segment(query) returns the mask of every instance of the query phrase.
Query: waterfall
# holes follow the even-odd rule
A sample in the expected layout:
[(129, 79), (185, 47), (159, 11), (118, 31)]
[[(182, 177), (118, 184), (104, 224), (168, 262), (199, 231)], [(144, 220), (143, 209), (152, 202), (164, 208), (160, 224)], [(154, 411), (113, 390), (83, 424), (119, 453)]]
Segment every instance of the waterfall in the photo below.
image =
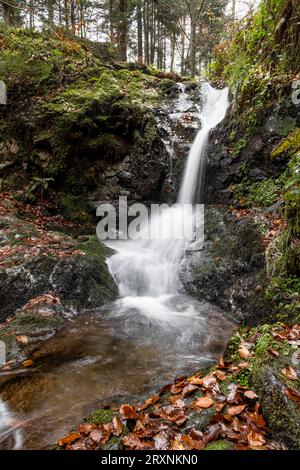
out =
[(178, 200), (179, 204), (189, 204), (196, 202), (195, 197), (197, 192), (202, 193), (204, 171), (205, 153), (210, 130), (213, 128), (224, 119), (228, 106), (228, 89), (216, 90), (207, 83), (203, 85), (203, 89), (205, 102), (203, 109), (200, 115), (202, 126), (193, 144), (188, 158), (183, 180), (180, 190)]
[(0, 397), (0, 447), (1, 443), (11, 439), (13, 442), (12, 446), (9, 447), (17, 450), (22, 448), (23, 439), (22, 435), (22, 431), (18, 428), (19, 424), (14, 413), (10, 411), (9, 407)]
[[(106, 244), (118, 252), (108, 260), (108, 267), (118, 286), (121, 298), (119, 307), (127, 309), (133, 308), (148, 316), (154, 315), (163, 319), (169, 319), (176, 314), (191, 314), (191, 305), (181, 305), (179, 313), (174, 306), (174, 296), (178, 295), (181, 286), (179, 278), (180, 267), (189, 243), (192, 242), (192, 219), (190, 224), (191, 232), (184, 230), (184, 236), (178, 238), (170, 236), (171, 233), (183, 231), (189, 223), (184, 209), (186, 204), (194, 202), (198, 185), (201, 181), (201, 171), (204, 165), (205, 150), (210, 130), (218, 124), (225, 116), (228, 105), (228, 89), (216, 90), (207, 84), (203, 84), (204, 105), (200, 116), (202, 127), (193, 144), (188, 157), (186, 167), (177, 205), (162, 211), (150, 220), (151, 237), (146, 239), (110, 242)], [(175, 115), (177, 119), (187, 111), (186, 107), (188, 95), (182, 86)]]

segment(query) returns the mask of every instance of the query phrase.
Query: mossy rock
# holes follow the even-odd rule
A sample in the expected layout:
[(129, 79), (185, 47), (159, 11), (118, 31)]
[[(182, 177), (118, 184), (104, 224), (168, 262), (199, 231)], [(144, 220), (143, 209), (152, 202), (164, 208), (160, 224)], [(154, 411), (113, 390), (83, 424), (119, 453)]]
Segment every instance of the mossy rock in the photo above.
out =
[(205, 447), (203, 450), (212, 451), (219, 451), (232, 450), (234, 446), (233, 442), (223, 439), (222, 439), (211, 443), (206, 446)]
[(107, 424), (111, 422), (115, 416), (118, 416), (118, 412), (107, 409), (100, 409), (92, 412), (90, 416), (86, 419), (87, 422), (93, 424)]
[(273, 151), (271, 156), (274, 158), (278, 156), (285, 155), (290, 156), (300, 151), (300, 128), (297, 128), (291, 132), (286, 139), (283, 140)]
[(278, 440), (282, 440), (291, 449), (300, 449), (300, 410), (298, 405), (287, 397), (285, 393), (287, 385), (280, 371), (280, 364), (272, 363), (262, 363), (255, 366), (251, 375), (251, 383), (258, 396), (262, 409), (263, 413), (267, 420), (267, 423), (271, 432)]

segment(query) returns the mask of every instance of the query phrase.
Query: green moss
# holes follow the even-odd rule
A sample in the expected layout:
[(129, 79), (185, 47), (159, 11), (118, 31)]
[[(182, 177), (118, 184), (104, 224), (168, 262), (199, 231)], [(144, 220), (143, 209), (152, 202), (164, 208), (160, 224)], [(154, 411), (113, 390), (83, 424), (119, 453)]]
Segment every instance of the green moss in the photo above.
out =
[(79, 243), (77, 247), (78, 249), (83, 251), (87, 255), (92, 257), (96, 259), (100, 264), (105, 263), (106, 266), (106, 264), (105, 260), (108, 255), (113, 253), (113, 251), (111, 250), (98, 240), (97, 236), (95, 235), (90, 235), (88, 241), (81, 243)]
[(85, 227), (92, 226), (94, 221), (93, 217), (91, 213), (91, 209), (83, 199), (82, 196), (76, 196), (71, 194), (65, 193), (60, 193), (57, 204), (63, 216), (67, 219), (72, 221), (87, 226)]
[(101, 409), (94, 411), (87, 419), (87, 423), (98, 424), (106, 424), (110, 423), (115, 416), (118, 416), (118, 412), (117, 412), (110, 410)]
[(220, 439), (222, 440), (218, 440), (207, 445), (203, 450), (212, 451), (217, 451), (232, 450), (234, 446), (235, 445), (231, 442), (224, 439)]
[(232, 336), (227, 344), (226, 349), (224, 355), (225, 359), (232, 360), (236, 357), (240, 344), (241, 339), (239, 335), (237, 334), (236, 334)]
[(288, 137), (281, 142), (273, 151), (271, 155), (274, 158), (283, 154), (286, 155), (290, 156), (300, 151), (300, 128), (298, 128), (291, 132), (288, 136)]

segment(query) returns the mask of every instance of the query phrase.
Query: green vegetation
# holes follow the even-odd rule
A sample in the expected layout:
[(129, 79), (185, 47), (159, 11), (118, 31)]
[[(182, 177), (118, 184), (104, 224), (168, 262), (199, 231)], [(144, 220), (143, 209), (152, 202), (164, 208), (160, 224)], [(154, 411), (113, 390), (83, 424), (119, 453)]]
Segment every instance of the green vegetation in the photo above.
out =
[(87, 422), (93, 424), (106, 424), (110, 423), (115, 416), (118, 416), (119, 413), (111, 410), (105, 409), (100, 409), (95, 411), (87, 418)]
[[(64, 193), (60, 199), (64, 211), (69, 212), (70, 206), (78, 205), (72, 198), (94, 190), (100, 191), (103, 186), (103, 174), (108, 165), (118, 165), (127, 155), (136, 150), (137, 134), (140, 138), (138, 151), (144, 152), (144, 146), (148, 147), (157, 136), (153, 123), (153, 111), (169, 93), (175, 83), (172, 79), (175, 75), (157, 71), (150, 67), (133, 64), (119, 64), (111, 55), (109, 60), (89, 41), (73, 38), (62, 32), (36, 32), (29, 30), (0, 27), (0, 47), (1, 53), (0, 74), (6, 82), (12, 108), (1, 122), (0, 131), (2, 138), (1, 149), (7, 153), (13, 140), (13, 153), (1, 179), (2, 190), (18, 189), (25, 193), (28, 202), (41, 202), (54, 189)], [(14, 112), (15, 104), (21, 100), (24, 104), (19, 114)], [(75, 210), (73, 221), (84, 221), (84, 216)], [(14, 177), (18, 170), (19, 178)]]
[[(228, 122), (228, 137), (231, 156), (241, 160), (240, 182), (233, 184), (230, 188), (236, 201), (244, 207), (264, 210), (278, 202), (278, 217), (284, 216), (285, 221), (282, 228), (267, 250), (267, 258), (270, 281), (267, 297), (278, 305), (278, 319), (299, 319), (299, 279), (300, 269), (299, 265), (300, 203), (300, 131), (294, 114), (292, 99), (292, 84), (298, 77), (300, 62), (298, 51), (299, 31), (296, 26), (299, 22), (300, 12), (300, 5), (290, 0), (263, 0), (257, 12), (240, 23), (233, 39), (220, 45), (216, 50), (215, 61), (210, 65), (208, 74), (211, 79), (218, 81), (222, 79), (227, 82), (235, 99), (233, 109)], [(250, 178), (248, 166), (252, 163), (246, 160), (245, 149), (254, 145), (256, 134), (259, 134), (274, 110), (281, 108), (281, 114), (270, 121), (281, 141), (276, 140), (270, 147), (268, 158), (270, 162), (278, 161), (278, 168), (282, 168), (277, 177), (272, 177), (261, 179)]]
[[(263, 0), (257, 12), (251, 17), (242, 22), (232, 41), (223, 44), (216, 49), (216, 57), (209, 69), (209, 76), (213, 81), (221, 78), (227, 82), (236, 100), (235, 117), (232, 124), (232, 142), (235, 146), (236, 154), (245, 146), (241, 145), (255, 132), (263, 121), (270, 105), (281, 98), (286, 92), (287, 87), (291, 87), (293, 76), (299, 69), (298, 36), (296, 22), (299, 17), (299, 6), (296, 2), (280, 0)], [(243, 140), (236, 140), (236, 136), (240, 134), (242, 130)]]

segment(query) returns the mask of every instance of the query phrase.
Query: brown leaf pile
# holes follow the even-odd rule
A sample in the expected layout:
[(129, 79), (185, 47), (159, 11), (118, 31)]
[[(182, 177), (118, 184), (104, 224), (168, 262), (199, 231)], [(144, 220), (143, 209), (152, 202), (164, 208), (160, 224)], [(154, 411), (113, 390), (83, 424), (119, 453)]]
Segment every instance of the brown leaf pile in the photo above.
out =
[[(76, 249), (71, 238), (64, 235), (59, 235), (53, 232), (47, 230), (47, 226), (55, 224), (63, 227), (78, 228), (75, 224), (69, 222), (60, 216), (52, 216), (46, 215), (47, 211), (47, 207), (31, 206), (17, 201), (8, 193), (0, 193), (0, 216), (8, 218), (9, 222), (8, 226), (0, 231), (7, 238), (24, 233), (30, 227), (34, 235), (29, 235), (18, 239), (18, 243), (14, 244), (6, 244), (0, 248), (0, 268), (4, 269), (18, 264), (26, 259), (41, 255), (61, 257), (68, 257), (74, 255), (84, 255), (85, 253)], [(21, 212), (23, 221), (18, 218)]]
[[(222, 438), (231, 441), (236, 448), (251, 449), (268, 448), (266, 424), (260, 412), (260, 407), (255, 392), (238, 386), (233, 383), (229, 384), (227, 395), (223, 395), (220, 390), (220, 383), (228, 378), (225, 371), (229, 367), (224, 365), (224, 370), (218, 369), (201, 378), (199, 373), (186, 379), (179, 379), (173, 384), (163, 388), (158, 395), (153, 396), (137, 407), (123, 403), (119, 410), (119, 418), (114, 417), (111, 423), (103, 425), (94, 425), (88, 424), (80, 425), (76, 431), (59, 441), (59, 446), (69, 450), (84, 449), (101, 449), (113, 436), (121, 436), (124, 431), (120, 444), (126, 449), (144, 450), (148, 449), (165, 450), (202, 450), (208, 443)], [(213, 406), (216, 411), (205, 431), (201, 432), (188, 424), (190, 413), (200, 413)]]
[[(162, 388), (159, 393), (151, 397), (139, 406), (124, 404), (120, 406), (118, 415), (108, 425), (82, 425), (73, 433), (61, 440), (58, 445), (65, 449), (103, 449), (112, 437), (119, 437), (118, 447), (130, 450), (200, 450), (205, 448), (208, 444), (221, 439), (230, 441), (234, 450), (262, 450), (275, 449), (276, 445), (269, 437), (266, 422), (263, 416), (256, 392), (240, 385), (235, 382), (235, 375), (248, 368), (254, 356), (254, 346), (262, 334), (259, 330), (252, 332), (249, 327), (246, 333), (241, 331), (240, 342), (237, 352), (238, 359), (233, 363), (227, 362), (221, 357), (216, 369), (203, 376), (199, 372), (188, 378), (179, 378), (173, 383)], [(300, 325), (275, 325), (269, 332), (278, 346), (266, 350), (275, 361), (279, 357), (281, 343), (300, 346)], [(210, 422), (201, 431), (196, 428), (194, 415), (211, 412)], [(297, 370), (288, 365), (281, 370), (283, 378), (292, 383), (298, 378)], [(290, 385), (285, 388), (286, 397), (296, 403), (300, 404), (300, 392)], [(226, 393), (221, 385), (226, 381)]]

